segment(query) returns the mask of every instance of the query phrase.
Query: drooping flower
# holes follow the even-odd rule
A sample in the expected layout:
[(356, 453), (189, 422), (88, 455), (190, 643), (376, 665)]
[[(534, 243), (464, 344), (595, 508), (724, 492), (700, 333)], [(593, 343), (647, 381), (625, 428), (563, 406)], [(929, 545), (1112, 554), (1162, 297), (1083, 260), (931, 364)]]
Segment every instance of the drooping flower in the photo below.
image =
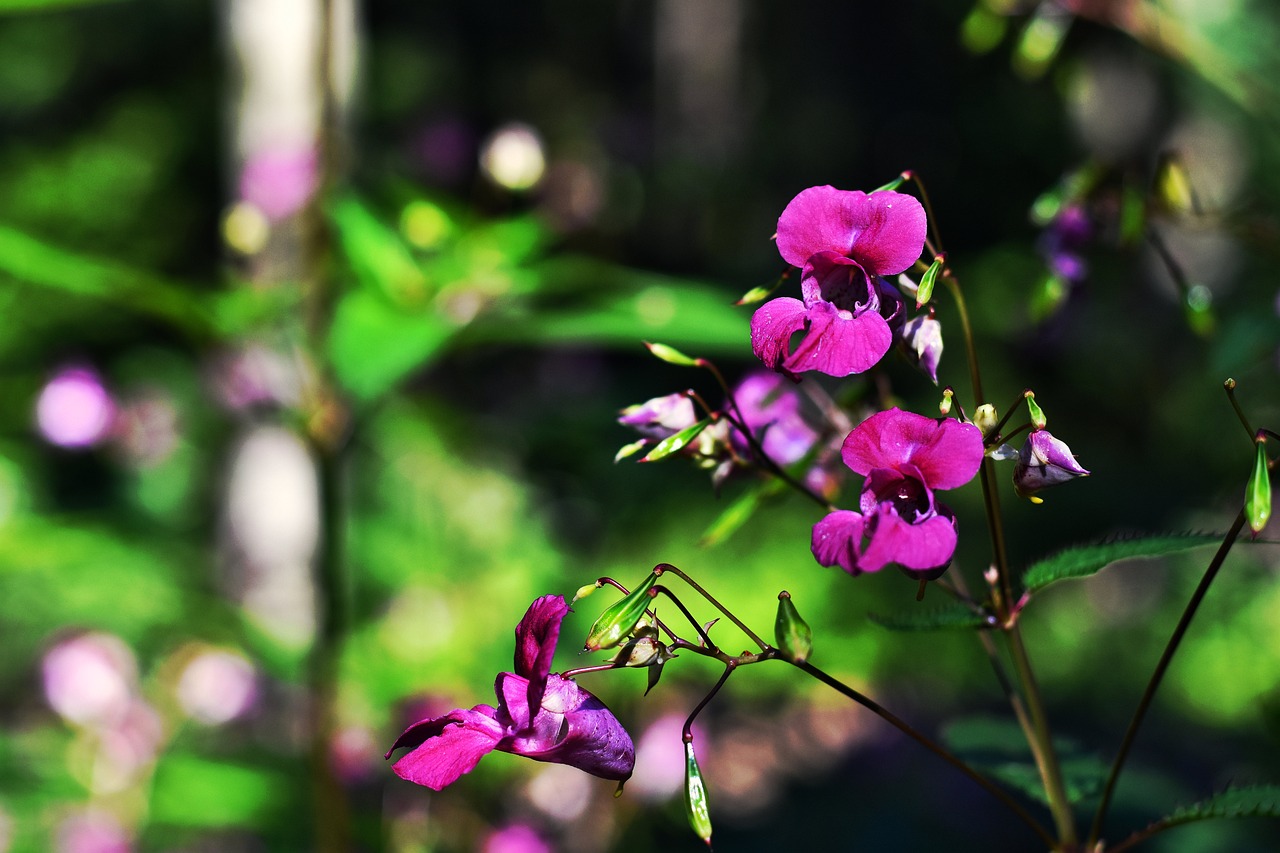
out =
[[(793, 373), (815, 370), (834, 376), (845, 376), (866, 371), (883, 357), (892, 344), (894, 329), (901, 326), (904, 307), (900, 294), (880, 276), (897, 275), (911, 266), (922, 253), (927, 226), (924, 209), (914, 197), (890, 191), (866, 193), (822, 186), (805, 189), (790, 202), (778, 221), (777, 246), (786, 262), (801, 268), (802, 301), (789, 297), (774, 298), (756, 311), (751, 322), (753, 352), (770, 368)], [(793, 352), (789, 339), (802, 329), (806, 334)]]
[(631, 405), (621, 411), (618, 419), (618, 423), (629, 427), (650, 438), (663, 439), (693, 425), (697, 420), (693, 403), (687, 394), (674, 393), (661, 397), (653, 398), (643, 403)]
[(1044, 488), (1062, 483), (1079, 477), (1088, 476), (1090, 472), (1079, 465), (1070, 449), (1065, 443), (1051, 435), (1048, 430), (1040, 429), (1032, 432), (1019, 452), (1013, 475), (1015, 490), (1020, 496), (1027, 497)]
[(572, 680), (549, 672), (563, 619), (570, 609), (561, 596), (550, 595), (534, 600), (516, 629), (515, 673), (499, 673), (495, 686), (499, 706), (479, 705), (415, 723), (404, 731), (386, 754), (387, 759), (400, 747), (411, 748), (391, 768), (401, 778), (439, 791), (473, 769), (482, 757), (495, 749), (541, 761), (570, 765), (605, 779), (626, 780), (634, 767), (634, 747), (627, 732), (603, 703)]
[(983, 458), (983, 439), (977, 427), (950, 419), (939, 421), (895, 408), (873, 415), (853, 430), (843, 443), (842, 458), (850, 470), (867, 477), (860, 498), (860, 512), (842, 510), (831, 513), (814, 526), (810, 548), (820, 565), (839, 566), (853, 575), (877, 571), (889, 564), (896, 564), (914, 578), (931, 579), (940, 575), (950, 563), (957, 541), (957, 524), (951, 509), (936, 501), (934, 491), (957, 488), (975, 477)]

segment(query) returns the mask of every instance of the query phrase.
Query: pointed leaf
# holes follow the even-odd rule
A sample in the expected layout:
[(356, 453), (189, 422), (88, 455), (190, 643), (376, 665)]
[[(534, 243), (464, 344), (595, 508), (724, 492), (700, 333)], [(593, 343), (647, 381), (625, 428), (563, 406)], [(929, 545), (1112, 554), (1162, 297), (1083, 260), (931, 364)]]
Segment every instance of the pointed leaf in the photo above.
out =
[(1091, 576), (1114, 562), (1127, 559), (1154, 557), (1177, 553), (1220, 542), (1224, 536), (1211, 534), (1174, 534), (1127, 539), (1091, 545), (1072, 547), (1032, 565), (1023, 576), (1023, 583), (1028, 591), (1036, 591), (1056, 581)]
[(661, 441), (645, 456), (641, 458), (639, 462), (648, 462), (657, 461), (681, 450), (691, 442), (711, 423), (711, 418), (706, 418)]
[(958, 602), (927, 608), (915, 608), (891, 614), (868, 613), (868, 619), (889, 630), (904, 631), (923, 631), (986, 628), (994, 624), (995, 617), (978, 613)]
[(1255, 465), (1246, 493), (1245, 512), (1251, 530), (1255, 536), (1266, 526), (1272, 511), (1272, 496), (1265, 440), (1258, 440)]
[(1238, 788), (1231, 788), (1190, 806), (1178, 808), (1174, 812), (1156, 823), (1171, 826), (1209, 819), (1256, 817), (1280, 817), (1280, 785), (1265, 784)]
[(643, 342), (651, 354), (665, 362), (679, 366), (699, 366), (699, 360), (688, 356), (674, 348), (665, 344), (648, 342)]
[(615, 455), (614, 462), (619, 462), (633, 455), (651, 443), (648, 439), (643, 438), (628, 444), (619, 449)]

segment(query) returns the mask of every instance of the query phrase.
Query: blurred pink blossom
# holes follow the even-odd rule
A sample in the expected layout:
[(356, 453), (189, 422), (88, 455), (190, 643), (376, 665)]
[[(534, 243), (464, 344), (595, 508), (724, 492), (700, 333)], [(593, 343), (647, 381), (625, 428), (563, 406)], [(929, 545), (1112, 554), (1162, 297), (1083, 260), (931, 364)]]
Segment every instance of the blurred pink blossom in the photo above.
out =
[(45, 694), (50, 706), (64, 718), (74, 723), (100, 725), (112, 723), (124, 717), (131, 703), (137, 676), (137, 666), (133, 653), (123, 641), (112, 635), (101, 633), (90, 633), (64, 640), (45, 653), (42, 665)]
[(484, 841), (481, 850), (485, 853), (552, 853), (552, 847), (532, 828), (523, 824), (514, 824), (492, 832)]
[(222, 650), (208, 650), (198, 654), (185, 666), (177, 685), (177, 698), (182, 709), (193, 719), (206, 725), (222, 725), (242, 715), (251, 708), (257, 697), (257, 675), (254, 666), (240, 654)]
[(36, 403), (36, 424), (42, 436), (53, 445), (69, 448), (82, 448), (94, 446), (106, 438), (111, 431), (116, 415), (116, 406), (96, 371), (89, 367), (68, 366), (56, 373), (43, 388)]
[(245, 163), (240, 175), (239, 192), (241, 199), (257, 208), (271, 221), (280, 221), (300, 211), (310, 199), (317, 187), (318, 173), (318, 159), (314, 148), (297, 149), (268, 149), (252, 154)]
[(69, 816), (60, 823), (56, 831), (55, 841), (57, 853), (128, 853), (131, 847), (128, 835), (125, 830), (115, 818), (106, 812), (91, 810)]

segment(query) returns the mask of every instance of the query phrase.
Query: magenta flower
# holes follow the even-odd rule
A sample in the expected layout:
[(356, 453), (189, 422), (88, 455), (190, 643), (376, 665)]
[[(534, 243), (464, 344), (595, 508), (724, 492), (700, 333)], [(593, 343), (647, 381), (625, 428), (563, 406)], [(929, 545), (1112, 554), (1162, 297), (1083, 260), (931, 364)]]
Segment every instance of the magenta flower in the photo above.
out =
[(547, 762), (566, 764), (606, 779), (626, 780), (634, 767), (634, 748), (628, 733), (601, 701), (569, 679), (549, 673), (563, 618), (570, 611), (562, 596), (548, 595), (534, 601), (516, 629), (515, 673), (499, 673), (495, 686), (499, 707), (483, 705), (453, 711), (441, 717), (421, 720), (405, 730), (386, 754), (387, 759), (397, 748), (411, 748), (391, 768), (401, 778), (439, 791), (473, 769), (484, 755), (496, 750)]
[[(748, 374), (735, 388), (733, 394), (746, 426), (760, 443), (765, 453), (778, 465), (788, 465), (801, 459), (808, 453), (819, 437), (818, 433), (802, 416), (800, 398), (791, 382), (780, 376), (763, 371), (757, 371)], [(746, 439), (735, 429), (730, 438), (739, 453), (750, 454), (750, 448)]]
[(849, 468), (867, 478), (860, 499), (860, 512), (841, 510), (828, 515), (814, 526), (811, 547), (816, 560), (825, 567), (838, 565), (851, 574), (877, 571), (891, 563), (897, 564), (910, 576), (930, 580), (944, 572), (952, 557), (957, 542), (957, 523), (951, 510), (935, 500), (934, 491), (959, 487), (975, 477), (984, 454), (982, 435), (976, 427), (950, 419), (939, 421), (895, 408), (872, 416), (853, 430), (842, 445), (842, 458)]
[[(786, 297), (771, 300), (754, 313), (751, 323), (753, 352), (770, 368), (793, 373), (816, 370), (836, 377), (866, 371), (883, 357), (892, 344), (895, 328), (901, 326), (904, 307), (900, 294), (879, 276), (895, 275), (909, 268), (922, 253), (927, 225), (924, 210), (915, 197), (890, 191), (866, 193), (822, 186), (805, 189), (790, 202), (778, 220), (777, 247), (785, 261), (802, 269), (801, 288), (803, 300)], [(792, 352), (790, 342), (794, 332), (806, 332), (798, 347)]]

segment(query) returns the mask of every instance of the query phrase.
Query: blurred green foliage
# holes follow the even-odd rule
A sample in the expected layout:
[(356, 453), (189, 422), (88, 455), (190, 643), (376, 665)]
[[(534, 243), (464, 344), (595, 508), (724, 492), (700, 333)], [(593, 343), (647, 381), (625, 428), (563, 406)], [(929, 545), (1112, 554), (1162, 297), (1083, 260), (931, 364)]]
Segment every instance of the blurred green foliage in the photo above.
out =
[[(1241, 499), (1253, 451), (1219, 389), (1231, 375), (1254, 426), (1277, 423), (1276, 209), (1280, 209), (1273, 9), (1266, 3), (1136, 4), (1165, 30), (1060, 16), (1048, 2), (1008, 15), (1003, 3), (815, 4), (803, 8), (724, 2), (728, 73), (699, 68), (667, 43), (677, 3), (366, 4), (363, 101), (350, 129), (354, 168), (308, 215), (328, 238), (319, 267), (267, 282), (255, 277), (257, 259), (220, 243), (237, 167), (226, 142), (234, 78), (207, 3), (14, 0), (0, 4), (0, 623), (0, 850), (52, 850), (72, 817), (108, 814), (137, 849), (311, 849), (315, 755), (309, 755), (310, 651), (243, 606), (228, 495), (242, 439), (261, 426), (286, 426), (315, 457), (324, 436), (341, 438), (339, 522), (326, 532), (343, 547), (347, 625), (339, 659), (332, 762), (342, 783), (355, 849), (471, 851), (492, 828), (524, 819), (571, 849), (695, 849), (676, 798), (587, 789), (583, 814), (559, 817), (537, 793), (547, 767), (496, 755), (448, 792), (433, 796), (391, 778), (380, 753), (417, 716), (492, 701), (493, 675), (511, 667), (512, 630), (530, 599), (612, 576), (630, 586), (662, 560), (688, 571), (758, 631), (767, 630), (784, 587), (814, 631), (814, 661), (932, 731), (961, 711), (979, 722), (950, 732), (999, 754), (1002, 699), (978, 644), (963, 632), (889, 632), (867, 617), (911, 608), (916, 586), (892, 572), (855, 579), (815, 566), (807, 548), (813, 507), (739, 478), (714, 498), (704, 473), (678, 465), (614, 465), (620, 407), (692, 385), (710, 400), (720, 393), (708, 376), (651, 359), (639, 342), (656, 339), (738, 374), (752, 366), (742, 293), (775, 279), (781, 265), (769, 238), (786, 200), (811, 183), (870, 189), (908, 167), (925, 176), (952, 266), (966, 286), (987, 392), (1003, 407), (1032, 385), (1053, 426), (1095, 474), (1034, 506), (1005, 498), (1012, 558), (1020, 570), (1069, 544), (1134, 532), (1224, 530)], [(1014, 849), (1029, 844), (977, 793), (879, 724), (768, 664), (735, 677), (704, 719), (714, 746), (702, 760), (719, 848), (749, 850), (856, 844), (867, 849)], [(1135, 827), (1235, 782), (1265, 781), (1280, 747), (1280, 592), (1272, 547), (1237, 551), (1187, 640), (1121, 785), (1114, 827)], [(1110, 757), (1151, 665), (1208, 557), (1172, 552), (1044, 591), (1024, 622), (1055, 724), (1074, 745), (1080, 796)], [(48, 702), (45, 666), (51, 648), (96, 631), (119, 637), (133, 654), (130, 725), (117, 729), (60, 715)], [(1049, 190), (1069, 197), (1087, 172), (1097, 221), (1085, 284), (1050, 293), (1029, 210)], [(88, 364), (123, 415), (95, 447), (59, 448), (41, 436), (34, 412), (51, 376)], [(686, 715), (716, 676), (707, 665), (679, 659), (647, 699), (639, 673), (582, 678), (640, 735), (666, 714)], [(244, 656), (256, 670), (255, 704), (224, 724), (199, 723), (180, 692), (193, 649), (207, 644)], [(538, 128), (550, 163), (542, 188), (529, 194), (503, 191), (476, 166), (479, 140), (512, 119)], [(1145, 849), (1266, 851), (1274, 823), (1178, 828)], [(963, 529), (955, 569), (976, 586), (989, 559), (976, 486), (949, 498)], [(897, 362), (850, 394), (930, 412), (938, 391)], [(1161, 150), (1187, 144), (1187, 180), (1206, 197), (1203, 217), (1155, 202)], [(1160, 230), (1177, 249), (1221, 241), (1186, 260), (1193, 287), (1183, 289), (1134, 237), (1135, 220)], [(943, 297), (944, 377), (964, 399), (967, 374), (953, 304)], [(567, 620), (556, 669), (584, 665), (576, 645), (607, 601), (600, 592)], [(1101, 145), (1089, 122), (1134, 116), (1153, 111), (1126, 148)], [(241, 358), (268, 352), (263, 395), (235, 403)], [(682, 97), (732, 108), (713, 120), (681, 113)], [(1150, 105), (1104, 100), (1128, 86), (1153, 93)]]

